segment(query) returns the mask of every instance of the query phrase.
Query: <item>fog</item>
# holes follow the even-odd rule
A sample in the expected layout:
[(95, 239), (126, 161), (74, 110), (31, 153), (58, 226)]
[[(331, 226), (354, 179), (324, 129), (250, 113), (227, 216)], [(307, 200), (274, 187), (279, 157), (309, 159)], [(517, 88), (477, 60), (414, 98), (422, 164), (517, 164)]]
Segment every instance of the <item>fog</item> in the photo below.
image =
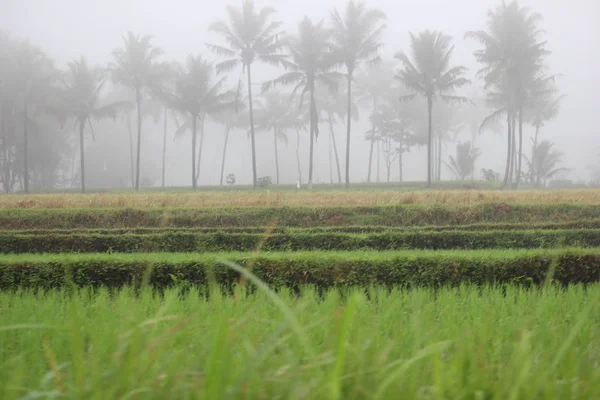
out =
[[(201, 54), (211, 60), (219, 61), (219, 57), (210, 52), (204, 43), (224, 44), (219, 36), (209, 31), (210, 24), (217, 20), (226, 20), (225, 5), (240, 6), (241, 1), (165, 0), (0, 0), (0, 29), (15, 37), (27, 39), (47, 53), (60, 68), (66, 68), (67, 63), (84, 55), (91, 64), (105, 65), (112, 61), (112, 51), (123, 44), (122, 36), (129, 32), (154, 35), (153, 43), (164, 50), (161, 60), (184, 62), (188, 54)], [(563, 75), (556, 81), (561, 94), (565, 94), (558, 116), (544, 125), (540, 139), (553, 141), (564, 154), (564, 166), (571, 169), (560, 177), (576, 181), (591, 179), (591, 168), (600, 162), (600, 57), (597, 52), (600, 47), (600, 2), (596, 0), (551, 1), (547, 0), (523, 0), (519, 2), (544, 16), (539, 26), (546, 31), (547, 48), (553, 53), (547, 59), (551, 73)], [(498, 6), (499, 0), (368, 0), (368, 6), (382, 9), (387, 15), (381, 58), (391, 61), (398, 51), (410, 51), (409, 32), (417, 33), (425, 29), (435, 29), (452, 36), (455, 47), (452, 63), (468, 66), (467, 76), (477, 88), (482, 84), (474, 77), (479, 67), (472, 53), (482, 45), (464, 37), (466, 31), (486, 29), (486, 17), (489, 9)], [(129, 175), (129, 147), (126, 124), (122, 118), (94, 122), (95, 142), (88, 133), (86, 147), (89, 166), (87, 170), (90, 186), (126, 186)], [(272, 5), (277, 12), (274, 18), (283, 22), (286, 33), (294, 34), (303, 15), (329, 22), (329, 12), (335, 8), (344, 9), (346, 0), (255, 0), (257, 7)], [(170, 186), (190, 186), (191, 141), (189, 132), (178, 138), (174, 137), (175, 125), (170, 122), (166, 154), (166, 183)], [(160, 185), (163, 121), (161, 116), (156, 120), (144, 119), (141, 175), (154, 185)], [(219, 185), (224, 127), (209, 121), (206, 126), (199, 185)], [(364, 134), (370, 127), (370, 107), (359, 107), (359, 120), (352, 127), (351, 162), (350, 176), (353, 183), (366, 181), (369, 146)], [(239, 184), (250, 184), (252, 180), (250, 142), (244, 129), (231, 132), (225, 174), (235, 174)], [(490, 168), (503, 174), (506, 160), (506, 132), (497, 135), (487, 131), (477, 136), (475, 145), (482, 151), (475, 165), (475, 177), (479, 178), (480, 168)], [(315, 145), (314, 183), (330, 182), (328, 126), (323, 122), (320, 127), (321, 133)], [(257, 175), (275, 177), (273, 138), (271, 133), (257, 132)], [(296, 133), (290, 130), (288, 143), (280, 142), (281, 183), (295, 183), (297, 179), (296, 156)], [(404, 157), (404, 181), (422, 181), (426, 179), (426, 146), (415, 146)], [(278, 77), (284, 68), (267, 67), (258, 62), (253, 65), (253, 77), (256, 82), (256, 97), (260, 96), (260, 83)], [(455, 153), (456, 143), (472, 139), (468, 130), (462, 130), (456, 142), (448, 142), (442, 149), (442, 160)], [(301, 139), (302, 174), (304, 182), (308, 173), (308, 134), (305, 130)], [(345, 150), (345, 122), (334, 126), (343, 170)], [(527, 124), (524, 128), (524, 153), (529, 154), (534, 128)], [(228, 83), (234, 88), (241, 71), (237, 68), (231, 72)], [(442, 179), (454, 179), (452, 173), (443, 165)], [(385, 166), (381, 155), (380, 180), (385, 181)], [(393, 167), (391, 180), (398, 180), (398, 168)], [(467, 97), (475, 90), (468, 87), (460, 92)], [(377, 169), (374, 165), (371, 181), (376, 181)], [(76, 134), (71, 142), (77, 149), (78, 141)], [(338, 173), (333, 171), (334, 182)]]

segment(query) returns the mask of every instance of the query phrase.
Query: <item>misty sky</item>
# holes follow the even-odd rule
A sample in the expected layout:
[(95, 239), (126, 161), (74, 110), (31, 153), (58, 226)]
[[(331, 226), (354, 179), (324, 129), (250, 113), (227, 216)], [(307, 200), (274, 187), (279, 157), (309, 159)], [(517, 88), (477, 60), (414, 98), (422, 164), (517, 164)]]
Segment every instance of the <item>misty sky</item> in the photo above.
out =
[[(184, 60), (189, 53), (201, 53), (214, 58), (204, 47), (205, 42), (220, 43), (219, 38), (208, 32), (209, 23), (225, 17), (224, 4), (240, 5), (241, 1), (171, 0), (0, 0), (0, 29), (30, 40), (41, 47), (62, 67), (66, 62), (84, 55), (94, 63), (108, 63), (111, 59), (111, 51), (122, 44), (121, 36), (128, 31), (155, 35), (155, 44), (165, 49), (165, 59)], [(560, 91), (567, 95), (559, 117), (544, 128), (541, 138), (553, 140), (564, 149), (568, 166), (575, 168), (572, 179), (587, 178), (586, 166), (600, 154), (600, 38), (600, 0), (522, 0), (522, 4), (543, 15), (542, 28), (547, 31), (548, 48), (554, 53), (549, 57), (551, 72), (565, 74), (559, 81)], [(368, 5), (383, 9), (388, 16), (384, 56), (390, 59), (398, 50), (407, 50), (408, 32), (426, 29), (437, 29), (453, 36), (456, 47), (454, 61), (470, 68), (471, 78), (478, 67), (471, 53), (479, 44), (462, 39), (465, 31), (484, 29), (487, 10), (498, 4), (500, 0), (369, 0)], [(316, 19), (327, 18), (331, 9), (344, 6), (346, 2), (341, 0), (256, 0), (257, 5), (272, 5), (278, 11), (277, 18), (283, 21), (287, 32), (295, 32), (297, 24), (304, 14)], [(484, 154), (477, 167), (487, 166), (501, 171), (505, 153), (503, 137), (481, 137), (479, 144)], [(413, 152), (405, 162), (407, 179), (423, 179), (423, 149)], [(353, 159), (361, 160), (367, 156), (362, 118), (353, 139)], [(321, 182), (329, 179), (325, 158), (328, 143), (320, 143), (321, 159), (317, 161)], [(256, 71), (257, 80), (274, 78), (272, 68)], [(239, 146), (231, 151), (244, 153), (245, 138), (240, 140)], [(337, 134), (343, 151), (343, 127), (339, 126)], [(174, 151), (184, 151), (187, 147), (180, 142), (179, 148), (169, 150), (172, 160)], [(245, 155), (240, 154), (232, 163), (250, 161)], [(529, 149), (531, 129), (527, 127), (525, 143)], [(352, 169), (364, 176), (365, 164)], [(290, 173), (288, 181), (293, 181), (293, 164), (289, 164)], [(290, 144), (289, 153), (291, 159), (293, 148)], [(353, 180), (365, 180), (356, 175)], [(265, 147), (271, 141), (264, 140)], [(272, 170), (263, 173), (273, 175)]]

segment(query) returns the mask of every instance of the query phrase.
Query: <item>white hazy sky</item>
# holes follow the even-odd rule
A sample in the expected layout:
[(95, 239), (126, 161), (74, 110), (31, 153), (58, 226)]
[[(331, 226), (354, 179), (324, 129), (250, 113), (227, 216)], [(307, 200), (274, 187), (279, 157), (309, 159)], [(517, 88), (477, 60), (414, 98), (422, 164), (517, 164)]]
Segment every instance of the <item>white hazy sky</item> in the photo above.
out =
[[(182, 60), (190, 53), (207, 53), (203, 43), (219, 41), (207, 29), (211, 22), (225, 17), (224, 8), (226, 4), (240, 5), (241, 1), (174, 0), (0, 0), (0, 28), (20, 37), (27, 38), (40, 46), (60, 64), (84, 55), (93, 62), (104, 63), (110, 61), (112, 50), (121, 45), (121, 36), (128, 31), (154, 35), (156, 44), (165, 50), (167, 58)], [(544, 128), (543, 137), (556, 141), (566, 152), (568, 163), (575, 168), (574, 177), (585, 177), (587, 164), (600, 153), (600, 54), (600, 0), (524, 0), (520, 3), (545, 16), (542, 26), (547, 32), (548, 47), (553, 53), (549, 59), (552, 72), (564, 74), (559, 82), (561, 91), (567, 95), (560, 116)], [(498, 4), (500, 0), (369, 0), (367, 5), (383, 9), (388, 17), (384, 54), (390, 58), (396, 51), (407, 48), (409, 30), (415, 32), (425, 29), (437, 29), (453, 36), (456, 49), (454, 61), (468, 66), (473, 76), (477, 67), (471, 54), (478, 44), (462, 39), (465, 31), (484, 29), (487, 10)], [(343, 0), (256, 0), (257, 5), (272, 5), (277, 11), (277, 17), (284, 22), (286, 31), (293, 32), (302, 16), (307, 15), (316, 19), (327, 18), (330, 10), (346, 5)], [(483, 155), (500, 171), (504, 157), (503, 139), (493, 138), (482, 138)], [(352, 145), (357, 158), (365, 156), (361, 147), (363, 129)], [(256, 73), (258, 79), (267, 79), (272, 71), (265, 69)], [(407, 164), (409, 178), (412, 172)]]

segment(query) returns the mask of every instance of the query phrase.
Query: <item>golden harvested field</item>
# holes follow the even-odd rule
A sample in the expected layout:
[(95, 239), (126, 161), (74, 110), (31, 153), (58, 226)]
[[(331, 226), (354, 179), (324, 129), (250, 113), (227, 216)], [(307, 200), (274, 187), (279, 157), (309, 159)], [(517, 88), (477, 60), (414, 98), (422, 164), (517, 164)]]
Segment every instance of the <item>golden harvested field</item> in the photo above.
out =
[(469, 204), (485, 202), (497, 202), (531, 204), (555, 203), (600, 204), (600, 190), (589, 189), (585, 190), (510, 191), (443, 190), (439, 191), (361, 191), (357, 190), (343, 191), (257, 191), (221, 192), (141, 193), (113, 194), (109, 193), (95, 194), (44, 194), (22, 195), (0, 195), (0, 208), (120, 208), (125, 207), (142, 208), (190, 207), (245, 206), (337, 206), (342, 205), (361, 206), (405, 204)]

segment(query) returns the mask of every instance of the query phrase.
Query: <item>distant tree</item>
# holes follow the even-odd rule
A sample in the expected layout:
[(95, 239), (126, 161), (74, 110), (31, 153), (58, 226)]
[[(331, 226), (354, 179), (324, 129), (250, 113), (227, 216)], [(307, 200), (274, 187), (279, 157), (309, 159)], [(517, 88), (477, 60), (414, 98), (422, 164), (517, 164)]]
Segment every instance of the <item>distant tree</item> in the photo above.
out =
[(563, 163), (563, 154), (560, 152), (553, 149), (555, 143), (545, 140), (534, 146), (532, 160), (530, 160), (525, 156), (528, 169), (527, 175), (531, 176), (530, 180), (536, 188), (545, 187), (549, 179), (551, 179), (558, 174), (564, 172), (569, 171), (569, 169), (561, 166)]
[[(197, 137), (197, 122), (204, 115), (222, 112), (227, 109), (233, 109), (235, 104), (231, 92), (223, 90), (223, 83), (226, 78), (213, 81), (214, 66), (200, 56), (188, 56), (185, 67), (179, 67), (176, 71), (174, 90), (166, 95), (169, 106), (187, 115), (191, 122), (192, 136), (192, 185), (195, 190), (198, 181), (196, 161)], [(197, 158), (201, 158), (201, 148)]]
[(280, 93), (272, 92), (263, 93), (263, 97), (260, 101), (260, 107), (257, 111), (257, 129), (267, 132), (273, 132), (274, 148), (276, 172), (276, 184), (280, 183), (279, 159), (278, 152), (278, 141), (283, 140), (287, 146), (288, 141), (287, 132), (297, 127), (299, 123), (294, 107), (289, 107), (289, 95), (284, 95)]
[(351, 126), (352, 116), (352, 84), (355, 70), (363, 63), (373, 64), (379, 61), (379, 51), (382, 46), (381, 37), (386, 25), (381, 22), (386, 18), (382, 10), (367, 8), (366, 3), (349, 0), (343, 15), (334, 9), (332, 15), (333, 34), (332, 38), (335, 46), (335, 51), (340, 62), (344, 65), (347, 75), (347, 127), (346, 150), (346, 174), (345, 179), (346, 187), (349, 187), (350, 149)]
[(456, 156), (449, 155), (449, 162), (445, 164), (450, 169), (457, 179), (463, 181), (469, 177), (473, 178), (475, 160), (481, 155), (479, 149), (471, 147), (471, 142), (466, 142), (458, 144), (456, 148)]
[(165, 75), (165, 68), (164, 64), (159, 64), (158, 59), (162, 54), (162, 50), (152, 44), (152, 36), (147, 36), (135, 35), (129, 32), (127, 37), (123, 38), (124, 43), (122, 48), (119, 48), (113, 51), (114, 62), (111, 66), (112, 74), (112, 79), (115, 84), (121, 84), (134, 90), (136, 101), (138, 118), (137, 123), (137, 153), (136, 170), (135, 189), (139, 191), (140, 183), (140, 166), (142, 121), (143, 117), (142, 106), (143, 91), (158, 87)]
[(238, 109), (235, 113), (230, 110), (226, 110), (218, 113), (214, 113), (210, 116), (214, 121), (221, 125), (225, 128), (224, 141), (222, 155), (220, 179), (220, 186), (223, 186), (223, 181), (226, 157), (230, 134), (233, 129), (247, 129), (249, 116), (244, 106), (244, 101), (238, 97), (235, 101), (236, 101)]
[(112, 118), (116, 118), (118, 112), (126, 106), (127, 102), (115, 102), (107, 104), (101, 104), (101, 93), (106, 80), (105, 70), (97, 67), (89, 67), (85, 58), (81, 58), (70, 63), (65, 77), (62, 81), (61, 100), (57, 111), (65, 117), (74, 119), (79, 131), (81, 182), (81, 191), (85, 192), (85, 170), (84, 135), (87, 124), (94, 135), (91, 119)]
[[(227, 6), (228, 22), (219, 21), (211, 25), (210, 29), (220, 35), (227, 43), (227, 47), (209, 44), (206, 45), (215, 53), (229, 59), (216, 65), (217, 71), (221, 73), (230, 71), (242, 64), (242, 73), (247, 73), (247, 81), (251, 145), (253, 182), (253, 187), (256, 188), (257, 180), (254, 118), (251, 67), (256, 60), (272, 65), (278, 66), (284, 57), (280, 52), (282, 44), (278, 38), (282, 35), (280, 22), (269, 21), (275, 12), (273, 8), (267, 7), (257, 10), (252, 0), (242, 0), (242, 8)], [(241, 83), (240, 79), (238, 89)]]
[[(506, 118), (508, 133), (507, 163), (504, 181), (504, 186), (512, 186), (512, 174), (516, 175), (516, 184), (518, 188), (521, 172), (522, 146), (524, 113), (532, 94), (532, 86), (537, 78), (545, 72), (544, 57), (549, 54), (545, 47), (545, 41), (540, 39), (542, 31), (537, 27), (542, 15), (536, 13), (532, 13), (525, 7), (521, 7), (517, 1), (507, 2), (503, 1), (500, 6), (488, 12), (487, 30), (468, 32), (465, 36), (476, 39), (484, 46), (473, 54), (483, 66), (477, 73), (484, 78), (489, 100), (496, 110), (488, 119)], [(518, 121), (519, 143), (517, 148), (517, 119)]]
[[(357, 103), (360, 105), (366, 102), (372, 108), (371, 121), (374, 121), (372, 117), (378, 112), (378, 105), (387, 98), (388, 98), (393, 90), (394, 69), (392, 62), (384, 62), (370, 68), (357, 76)], [(368, 167), (367, 182), (371, 182), (371, 177), (373, 153), (376, 135), (371, 135), (370, 139), (370, 143)], [(375, 132), (373, 125), (370, 130)]]
[(305, 95), (309, 95), (310, 137), (309, 170), (308, 187), (312, 189), (314, 141), (318, 136), (319, 132), (318, 125), (318, 112), (315, 93), (317, 84), (323, 84), (335, 91), (340, 74), (333, 71), (335, 60), (331, 52), (330, 33), (322, 22), (315, 24), (306, 16), (299, 25), (297, 35), (288, 38), (287, 44), (292, 60), (282, 60), (283, 64), (288, 71), (274, 80), (265, 82), (263, 86), (263, 93), (278, 85), (295, 85), (292, 96), (301, 90), (300, 105), (302, 105)]
[(432, 150), (433, 134), (432, 125), (433, 105), (438, 97), (444, 101), (461, 102), (468, 102), (466, 98), (453, 95), (454, 91), (470, 82), (462, 76), (466, 73), (466, 68), (462, 66), (450, 67), (450, 60), (453, 49), (450, 45), (451, 37), (436, 31), (425, 31), (416, 36), (411, 33), (411, 45), (413, 56), (413, 61), (404, 53), (398, 53), (396, 57), (403, 65), (395, 77), (409, 90), (414, 93), (402, 98), (401, 100), (411, 100), (419, 94), (427, 99), (428, 121), (428, 165), (427, 186), (431, 187), (432, 173), (432, 163), (433, 157)]

